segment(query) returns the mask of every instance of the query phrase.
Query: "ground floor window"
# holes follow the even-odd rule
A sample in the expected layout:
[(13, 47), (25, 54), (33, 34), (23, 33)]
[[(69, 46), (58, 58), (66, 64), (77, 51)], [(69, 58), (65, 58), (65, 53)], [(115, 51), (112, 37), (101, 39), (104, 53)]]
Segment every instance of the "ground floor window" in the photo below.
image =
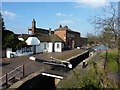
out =
[(60, 44), (57, 44), (57, 48), (60, 48)]

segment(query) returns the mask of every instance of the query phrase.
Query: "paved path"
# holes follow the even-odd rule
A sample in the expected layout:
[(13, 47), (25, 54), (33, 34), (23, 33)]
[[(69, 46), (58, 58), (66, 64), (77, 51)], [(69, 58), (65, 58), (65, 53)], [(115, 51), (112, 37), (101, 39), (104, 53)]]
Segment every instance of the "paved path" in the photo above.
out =
[[(29, 57), (31, 56), (20, 56), (22, 57), (10, 58), (11, 59), (6, 58), (2, 59), (4, 65), (3, 66), (0, 66), (1, 67), (2, 67), (2, 72), (0, 74), (4, 75), (5, 74), (9, 72), (17, 67), (21, 65), (25, 65), (25, 75), (28, 75), (39, 70), (44, 68), (44, 64), (37, 62), (29, 60)], [(75, 50), (70, 50), (62, 52), (58, 52), (56, 53), (57, 52), (47, 53), (41, 54), (31, 55), (37, 57), (38, 58), (46, 60), (50, 60), (50, 57), (53, 57), (61, 59), (65, 59), (69, 58), (73, 55), (81, 53), (85, 51), (86, 50), (81, 50), (73, 49)]]

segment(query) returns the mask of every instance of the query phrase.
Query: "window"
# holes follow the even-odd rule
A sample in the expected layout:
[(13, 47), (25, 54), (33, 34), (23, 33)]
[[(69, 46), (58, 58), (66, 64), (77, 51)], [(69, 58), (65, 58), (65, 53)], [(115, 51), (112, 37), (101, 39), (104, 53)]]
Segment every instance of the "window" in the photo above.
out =
[(57, 44), (57, 48), (60, 48), (60, 44)]
[(29, 52), (33, 52), (32, 51), (31, 47), (32, 49), (31, 45), (29, 48)]
[(44, 49), (48, 48), (46, 47), (46, 43), (44, 43)]
[(22, 48), (24, 54), (25, 51), (25, 48)]

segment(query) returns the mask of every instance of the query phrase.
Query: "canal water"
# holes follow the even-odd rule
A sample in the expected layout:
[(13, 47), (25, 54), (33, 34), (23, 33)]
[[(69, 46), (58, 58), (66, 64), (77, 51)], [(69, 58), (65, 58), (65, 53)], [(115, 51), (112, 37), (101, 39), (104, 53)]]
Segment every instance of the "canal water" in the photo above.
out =
[(100, 46), (96, 46), (91, 49), (102, 50), (108, 50), (108, 47), (103, 45), (98, 45)]

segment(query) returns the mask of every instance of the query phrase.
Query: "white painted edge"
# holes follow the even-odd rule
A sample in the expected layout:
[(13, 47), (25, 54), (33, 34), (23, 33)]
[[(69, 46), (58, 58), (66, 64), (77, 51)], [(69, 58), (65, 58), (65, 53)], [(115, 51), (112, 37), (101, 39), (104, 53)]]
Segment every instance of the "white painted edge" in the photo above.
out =
[(61, 79), (63, 79), (63, 77), (61, 76), (54, 75), (46, 73), (42, 73), (42, 75), (49, 76), (49, 77), (53, 77)]
[(30, 57), (29, 58), (29, 59), (35, 61), (36, 58), (32, 56)]

